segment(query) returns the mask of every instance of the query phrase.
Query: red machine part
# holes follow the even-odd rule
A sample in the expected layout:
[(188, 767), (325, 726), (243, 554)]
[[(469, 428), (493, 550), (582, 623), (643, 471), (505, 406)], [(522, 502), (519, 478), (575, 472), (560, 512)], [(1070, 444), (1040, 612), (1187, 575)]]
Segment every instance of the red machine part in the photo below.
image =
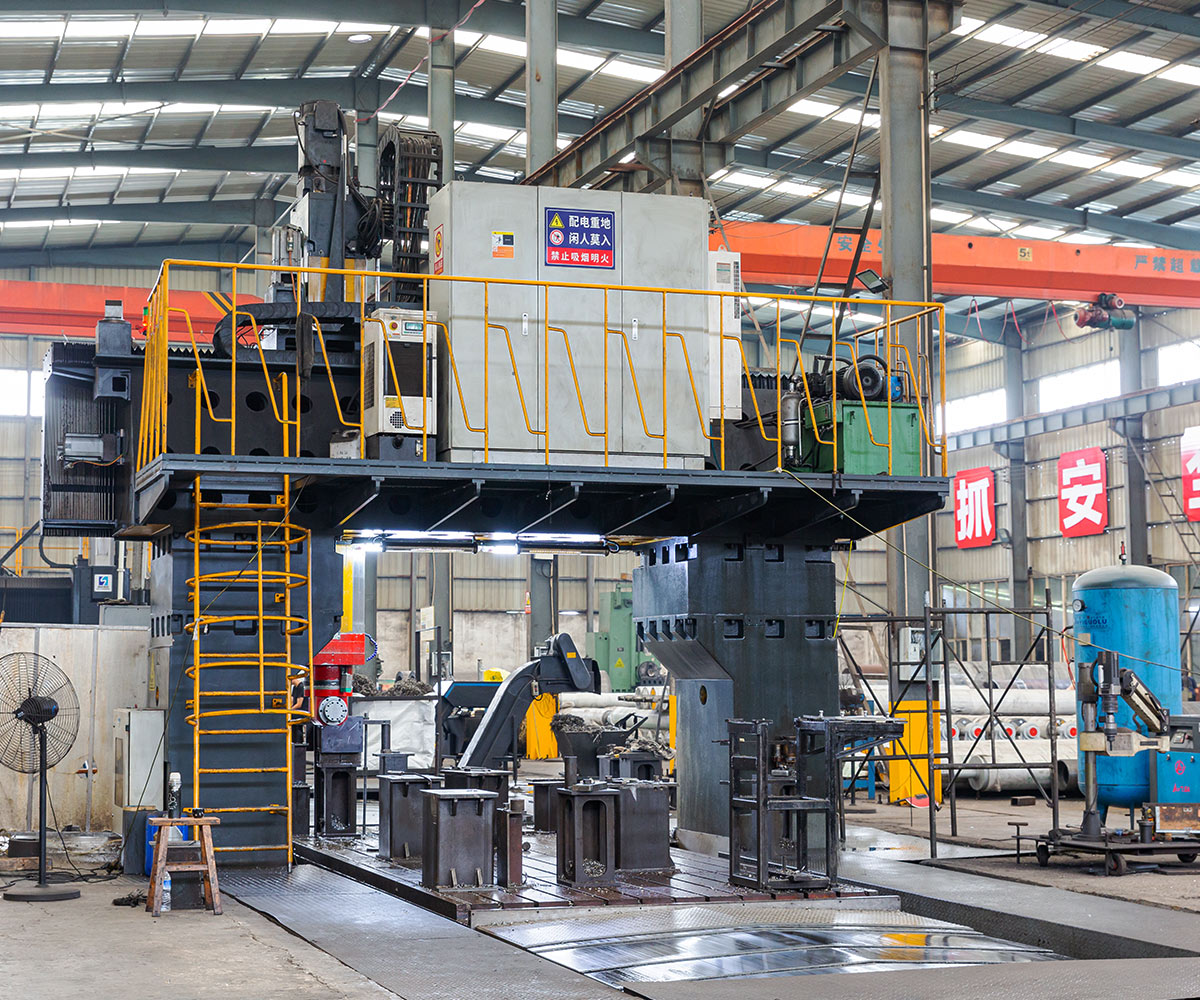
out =
[(349, 715), (349, 699), (353, 689), (353, 668), (362, 666), (366, 663), (367, 636), (363, 633), (338, 633), (314, 656), (312, 670), (313, 686), (309, 694), (315, 721), (321, 725), (340, 725)]

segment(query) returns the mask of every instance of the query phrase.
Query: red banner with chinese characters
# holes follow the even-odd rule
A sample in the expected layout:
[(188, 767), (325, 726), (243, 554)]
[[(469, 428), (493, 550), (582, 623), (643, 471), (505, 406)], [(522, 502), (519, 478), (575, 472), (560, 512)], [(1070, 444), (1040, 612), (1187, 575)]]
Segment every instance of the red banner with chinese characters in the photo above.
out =
[(995, 510), (995, 478), (993, 470), (985, 467), (961, 471), (954, 476), (952, 492), (955, 514), (955, 540), (959, 548), (989, 547), (996, 539)]
[(1103, 533), (1108, 524), (1108, 509), (1106, 455), (1101, 448), (1089, 448), (1061, 454), (1057, 468), (1060, 529), (1064, 537), (1078, 537)]
[(1200, 521), (1200, 427), (1191, 427), (1184, 430), (1181, 440), (1181, 466), (1183, 507), (1187, 521)]

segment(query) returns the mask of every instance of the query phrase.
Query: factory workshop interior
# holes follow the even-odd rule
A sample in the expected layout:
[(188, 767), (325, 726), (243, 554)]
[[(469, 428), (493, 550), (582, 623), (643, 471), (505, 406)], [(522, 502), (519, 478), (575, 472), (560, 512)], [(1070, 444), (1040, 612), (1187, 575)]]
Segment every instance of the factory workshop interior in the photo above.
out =
[(31, 1000), (87, 998), (522, 1000), (1200, 996), (1200, 4), (1192, 0), (360, 0), (77, 0), (58, 7), (0, 1), (0, 995)]

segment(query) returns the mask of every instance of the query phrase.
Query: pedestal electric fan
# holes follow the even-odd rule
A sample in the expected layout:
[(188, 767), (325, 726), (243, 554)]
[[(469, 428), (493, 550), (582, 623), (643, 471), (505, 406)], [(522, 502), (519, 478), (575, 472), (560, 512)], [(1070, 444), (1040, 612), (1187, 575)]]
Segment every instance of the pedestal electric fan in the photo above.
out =
[(52, 901), (78, 898), (81, 891), (73, 886), (48, 882), (46, 867), (47, 797), (47, 771), (66, 756), (76, 739), (79, 723), (79, 703), (73, 687), (64, 672), (49, 659), (30, 652), (16, 652), (0, 657), (0, 764), (20, 773), (39, 775), (39, 865), (37, 885), (13, 887), (4, 893), (4, 899), (12, 901)]

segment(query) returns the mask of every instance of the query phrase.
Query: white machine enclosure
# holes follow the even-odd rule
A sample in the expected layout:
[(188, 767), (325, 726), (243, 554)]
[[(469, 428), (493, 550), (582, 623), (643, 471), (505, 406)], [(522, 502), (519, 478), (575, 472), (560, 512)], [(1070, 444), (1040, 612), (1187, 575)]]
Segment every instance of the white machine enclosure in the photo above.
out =
[[(708, 453), (710, 339), (707, 295), (662, 293), (659, 289), (701, 290), (708, 288), (708, 206), (702, 199), (573, 189), (513, 186), (498, 194), (495, 185), (455, 181), (433, 195), (429, 212), (431, 273), (458, 280), (430, 282), (430, 306), (443, 318), (450, 347), (439, 367), (438, 458), (448, 461), (594, 465), (663, 467), (665, 423), (666, 465), (676, 468), (702, 468)], [(542, 286), (465, 279), (497, 279), (547, 283)], [(566, 283), (604, 287), (556, 287)], [(610, 290), (623, 284), (639, 290)]]
[[(741, 276), (741, 256), (739, 252), (721, 249), (708, 252), (708, 290), (735, 293), (708, 297), (708, 320), (710, 340), (709, 357), (709, 417), (713, 420), (739, 420), (742, 416), (741, 394), (743, 366), (739, 345), (742, 319)], [(724, 340), (730, 336), (737, 341)]]
[(417, 309), (381, 308), (368, 318), (363, 328), (363, 410), (364, 432), (368, 437), (383, 434), (419, 435), (423, 432), (435, 435), (437, 428), (437, 351), (439, 336), (436, 312)]
[(124, 708), (114, 711), (113, 722), (114, 778), (113, 803), (118, 812), (138, 807), (159, 810), (163, 809), (165, 714), (163, 710)]

